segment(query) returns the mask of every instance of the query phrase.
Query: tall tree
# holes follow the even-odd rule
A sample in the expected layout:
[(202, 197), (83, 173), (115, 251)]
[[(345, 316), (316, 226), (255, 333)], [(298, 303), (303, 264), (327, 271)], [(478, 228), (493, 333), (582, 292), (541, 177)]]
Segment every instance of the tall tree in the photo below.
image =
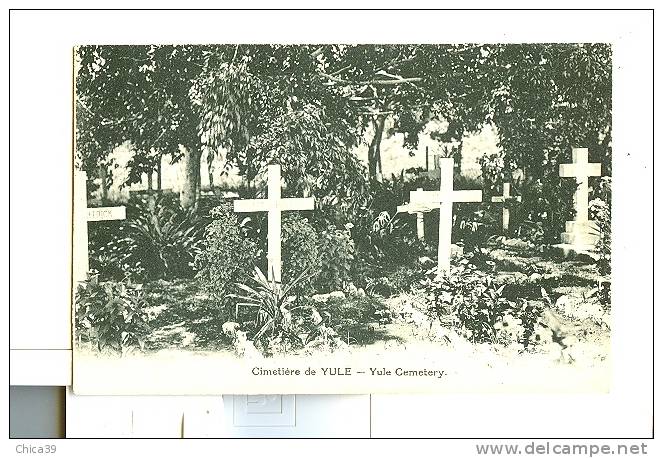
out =
[(82, 163), (103, 161), (113, 147), (130, 140), (134, 154), (128, 164), (129, 176), (126, 184), (140, 181), (144, 173), (153, 173), (162, 155), (169, 154), (175, 163), (185, 157), (186, 177), (182, 192), (182, 204), (189, 207), (195, 204), (200, 165), (201, 142), (196, 130), (200, 119), (195, 104), (191, 103), (189, 93), (202, 68), (202, 61), (206, 48), (194, 46), (85, 46), (78, 48), (78, 69), (76, 81), (77, 105), (77, 114), (82, 113), (88, 129), (78, 129), (77, 151)]
[(590, 161), (602, 163), (603, 175), (610, 175), (612, 166), (611, 133), (612, 118), (611, 113), (612, 60), (610, 44), (546, 44), (504, 45), (495, 47), (488, 65), (493, 77), (493, 110), (491, 120), (497, 127), (507, 169), (519, 169), (523, 171), (530, 195), (528, 201), (530, 205), (524, 205), (527, 217), (535, 221), (542, 221), (546, 237), (550, 241), (556, 240), (565, 220), (570, 219), (572, 183), (559, 177), (558, 164), (570, 161), (571, 148), (576, 147), (589, 147)]

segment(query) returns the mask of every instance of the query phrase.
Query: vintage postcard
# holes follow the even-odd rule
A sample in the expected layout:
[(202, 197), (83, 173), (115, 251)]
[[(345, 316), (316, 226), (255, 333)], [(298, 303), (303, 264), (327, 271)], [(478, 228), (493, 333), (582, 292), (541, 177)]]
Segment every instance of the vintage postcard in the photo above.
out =
[(612, 46), (604, 43), (469, 44), (179, 45), (78, 46), (74, 51), (75, 103), (73, 274), (74, 389), (77, 394), (487, 393), (604, 393), (610, 391), (611, 280)]

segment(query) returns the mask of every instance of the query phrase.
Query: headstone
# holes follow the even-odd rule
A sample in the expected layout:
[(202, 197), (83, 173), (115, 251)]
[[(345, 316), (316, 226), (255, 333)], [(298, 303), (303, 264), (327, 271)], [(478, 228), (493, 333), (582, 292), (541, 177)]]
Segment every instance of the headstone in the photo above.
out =
[(448, 274), (450, 269), (451, 247), (451, 235), (453, 219), (452, 211), (454, 202), (482, 202), (482, 190), (453, 190), (453, 172), (454, 162), (453, 158), (439, 158), (440, 179), (440, 191), (411, 191), (410, 196), (410, 202), (424, 206), (427, 204), (434, 204), (440, 207), (438, 252), (438, 275), (442, 276)]
[(297, 198), (281, 198), (281, 170), (280, 165), (268, 165), (268, 194), (266, 199), (234, 200), (234, 211), (239, 213), (262, 212), (268, 212), (268, 251), (267, 255), (268, 267), (268, 279), (281, 282), (281, 211), (313, 210), (315, 205), (313, 197)]
[(510, 183), (505, 182), (503, 185), (503, 192), (501, 196), (496, 196), (492, 197), (492, 202), (503, 203), (502, 216), (502, 225), (504, 234), (508, 234), (509, 227), (510, 213), (507, 203), (508, 201), (513, 200), (520, 202), (522, 197), (516, 196), (514, 197), (510, 196)]
[(566, 222), (566, 231), (561, 234), (561, 238), (562, 244), (569, 245), (573, 247), (575, 251), (593, 251), (599, 238), (598, 229), (595, 222), (589, 220), (588, 214), (589, 194), (589, 188), (588, 177), (601, 175), (601, 163), (588, 163), (588, 148), (573, 148), (572, 153), (573, 164), (560, 164), (559, 169), (560, 177), (571, 177), (576, 179), (577, 186), (574, 195), (574, 208), (576, 213), (575, 220)]
[(122, 220), (126, 219), (126, 206), (89, 208), (87, 206), (87, 188), (86, 190), (87, 178), (86, 173), (82, 171), (74, 171), (74, 205), (73, 212), (74, 216), (73, 237), (73, 257), (72, 255), (73, 269), (72, 273), (74, 284), (78, 282), (86, 280), (89, 269), (88, 236), (87, 223), (90, 221), (99, 221)]

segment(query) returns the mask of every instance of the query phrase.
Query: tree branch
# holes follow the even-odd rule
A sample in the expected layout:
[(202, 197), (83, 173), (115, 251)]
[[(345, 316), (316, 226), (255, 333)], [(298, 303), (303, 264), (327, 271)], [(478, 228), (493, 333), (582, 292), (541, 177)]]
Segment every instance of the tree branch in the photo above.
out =
[(324, 46), (321, 46), (318, 48), (312, 53), (310, 55), (311, 58), (314, 59), (323, 52), (324, 48)]
[(389, 80), (385, 80), (379, 79), (370, 81), (365, 84), (386, 85), (396, 85), (404, 83), (409, 83), (420, 82), (424, 79), (420, 77), (413, 77), (409, 78), (405, 78)]
[(340, 84), (356, 86), (376, 85), (380, 86), (397, 85), (407, 83), (421, 82), (424, 79), (420, 77), (416, 77), (393, 79), (388, 80), (386, 79), (376, 79), (365, 81), (352, 81), (343, 79), (327, 73), (319, 72), (320, 75), (332, 81), (336, 82)]

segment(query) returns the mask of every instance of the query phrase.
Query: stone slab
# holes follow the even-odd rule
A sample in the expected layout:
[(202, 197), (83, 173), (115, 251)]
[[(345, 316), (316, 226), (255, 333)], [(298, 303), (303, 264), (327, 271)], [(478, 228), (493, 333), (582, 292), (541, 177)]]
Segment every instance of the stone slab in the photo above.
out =
[(561, 237), (562, 243), (576, 245), (590, 246), (594, 246), (598, 243), (599, 239), (599, 235), (581, 231), (577, 231), (575, 232), (562, 232)]
[(580, 260), (595, 261), (599, 259), (599, 255), (595, 250), (593, 246), (585, 245), (578, 245), (562, 243), (560, 244), (552, 245), (553, 253), (563, 258), (571, 260), (574, 259)]

